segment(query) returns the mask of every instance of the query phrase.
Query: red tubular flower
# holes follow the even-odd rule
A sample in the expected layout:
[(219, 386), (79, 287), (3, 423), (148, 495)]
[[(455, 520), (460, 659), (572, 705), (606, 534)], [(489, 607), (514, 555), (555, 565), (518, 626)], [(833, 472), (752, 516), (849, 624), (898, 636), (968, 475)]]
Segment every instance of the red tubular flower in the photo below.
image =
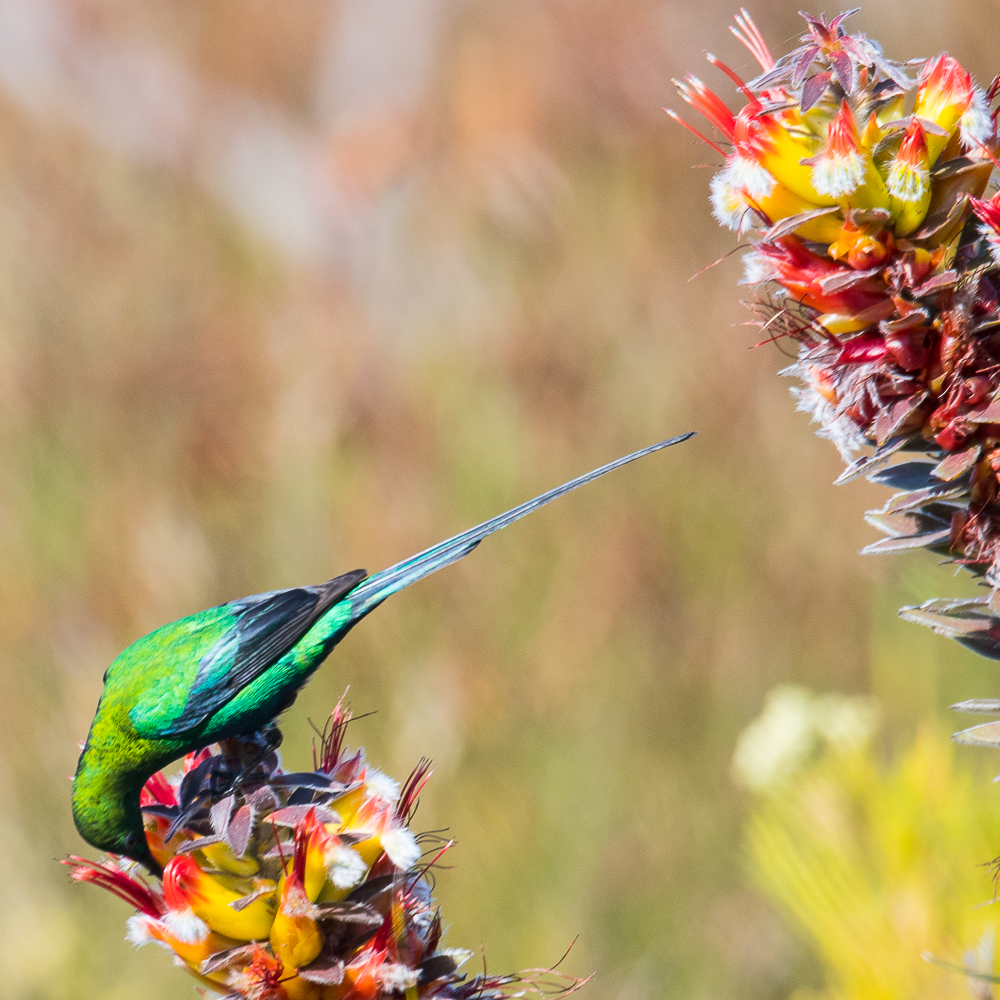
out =
[(101, 886), (131, 905), (139, 912), (158, 919), (165, 911), (163, 898), (152, 890), (144, 881), (128, 873), (113, 862), (101, 864), (87, 861), (75, 856), (62, 862), (72, 867), (71, 878), (77, 881), (88, 882)]
[(994, 260), (1000, 265), (1000, 191), (987, 201), (976, 198), (970, 198), (970, 203), (975, 214), (981, 222), (981, 233), (987, 239)]
[(928, 151), (930, 166), (935, 163), (973, 101), (974, 89), (970, 74), (954, 59), (944, 52), (925, 64), (921, 72), (913, 114), (937, 127), (936, 131), (928, 135)]
[(822, 152), (812, 159), (812, 182), (818, 193), (840, 200), (853, 193), (864, 180), (866, 173), (865, 156), (850, 108), (846, 99), (828, 126), (826, 143)]
[(851, 325), (869, 326), (890, 315), (894, 308), (885, 282), (880, 276), (846, 270), (836, 262), (808, 251), (793, 235), (756, 244), (755, 251), (766, 258), (773, 269), (774, 279), (799, 303), (823, 314), (841, 317)]

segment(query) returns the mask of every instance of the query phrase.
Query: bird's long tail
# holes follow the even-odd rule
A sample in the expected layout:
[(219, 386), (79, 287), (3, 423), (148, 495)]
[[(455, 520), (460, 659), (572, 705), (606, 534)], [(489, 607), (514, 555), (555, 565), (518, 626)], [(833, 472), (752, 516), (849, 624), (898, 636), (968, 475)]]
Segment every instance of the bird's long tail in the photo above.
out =
[(394, 565), (366, 579), (343, 599), (351, 604), (350, 625), (355, 624), (387, 598), (417, 581), (457, 561), (472, 551), (483, 539), (567, 493), (638, 459), (691, 438), (695, 432), (690, 432), (655, 444), (618, 459), (554, 488), (543, 494)]

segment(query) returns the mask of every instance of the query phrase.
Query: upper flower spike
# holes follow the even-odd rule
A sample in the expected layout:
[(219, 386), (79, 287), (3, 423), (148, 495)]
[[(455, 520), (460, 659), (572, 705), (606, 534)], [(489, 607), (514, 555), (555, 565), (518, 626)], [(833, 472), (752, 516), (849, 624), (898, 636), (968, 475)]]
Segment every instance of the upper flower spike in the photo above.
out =
[[(926, 548), (974, 571), (993, 592), (970, 599), (933, 601), (902, 612), (986, 656), (1000, 660), (1000, 272), (1000, 192), (983, 201), (1000, 149), (997, 127), (1000, 75), (985, 92), (956, 60), (945, 53), (921, 62), (912, 113), (906, 114), (906, 93), (914, 87), (903, 66), (886, 59), (875, 41), (845, 31), (843, 15), (831, 21), (806, 15), (808, 31), (798, 49), (773, 61), (752, 21), (741, 11), (734, 33), (765, 69), (758, 79), (738, 86), (749, 102), (734, 114), (732, 150), (711, 184), (712, 203), (722, 222), (761, 229), (746, 257), (745, 284), (767, 287), (753, 306), (770, 341), (785, 336), (799, 343), (798, 361), (785, 372), (801, 380), (795, 396), (852, 464), (840, 481), (864, 474), (899, 491), (868, 519), (888, 536), (865, 550), (874, 553)], [(993, 722), (975, 741), (1000, 745)]]
[(740, 233), (754, 227), (824, 244), (831, 258), (855, 269), (872, 266), (890, 253), (888, 236), (913, 238), (920, 233), (933, 203), (942, 223), (932, 230), (942, 242), (953, 239), (969, 211), (967, 202), (955, 205), (956, 197), (981, 194), (979, 173), (955, 162), (940, 198), (935, 202), (930, 172), (937, 162), (955, 160), (965, 148), (972, 159), (984, 159), (996, 141), (996, 115), (990, 111), (991, 99), (956, 61), (945, 54), (926, 62), (921, 73), (913, 115), (904, 116), (905, 92), (914, 85), (899, 64), (887, 60), (874, 40), (847, 33), (843, 23), (852, 10), (829, 21), (804, 13), (808, 28), (799, 48), (775, 61), (751, 17), (742, 9), (732, 32), (761, 63), (764, 74), (748, 84), (719, 58), (708, 53), (707, 60), (731, 79), (747, 101), (736, 113), (697, 77), (689, 74), (676, 84), (684, 100), (705, 116), (731, 144), (730, 150), (711, 144), (726, 160), (711, 182), (712, 207), (719, 221)]

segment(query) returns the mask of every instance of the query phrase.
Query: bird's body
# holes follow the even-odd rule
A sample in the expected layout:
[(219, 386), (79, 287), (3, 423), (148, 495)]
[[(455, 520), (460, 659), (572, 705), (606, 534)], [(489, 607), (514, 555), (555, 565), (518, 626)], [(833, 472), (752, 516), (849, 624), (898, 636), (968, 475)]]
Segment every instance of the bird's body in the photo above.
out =
[(633, 460), (690, 437), (685, 434), (617, 460), (370, 577), (361, 569), (316, 586), (301, 587), (248, 597), (193, 614), (155, 630), (126, 648), (107, 669), (104, 689), (75, 775), (72, 801), (74, 818), (80, 834), (94, 846), (133, 858), (155, 868), (145, 840), (139, 793), (150, 775), (181, 756), (215, 742), (260, 731), (294, 701), (297, 692), (345, 634), (388, 596), (469, 553), (482, 539), (563, 494)]

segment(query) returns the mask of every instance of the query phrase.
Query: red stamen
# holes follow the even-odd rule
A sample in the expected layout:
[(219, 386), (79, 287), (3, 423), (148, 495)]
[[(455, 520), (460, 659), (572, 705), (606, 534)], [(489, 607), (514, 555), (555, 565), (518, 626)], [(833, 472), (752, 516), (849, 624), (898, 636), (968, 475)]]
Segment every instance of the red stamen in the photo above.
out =
[(690, 125), (685, 121), (675, 112), (669, 108), (662, 109), (673, 119), (720, 154), (725, 159), (728, 155), (724, 150), (694, 127)]
[(735, 16), (736, 27), (730, 26), (730, 31), (750, 52), (757, 60), (764, 71), (768, 72), (774, 68), (775, 62), (761, 33), (745, 8), (740, 8), (740, 14)]
[(739, 75), (724, 63), (711, 53), (706, 53), (706, 59), (713, 65), (730, 77), (751, 104), (759, 111), (763, 106)]
[(162, 917), (163, 907), (159, 899), (144, 881), (125, 872), (112, 863), (98, 864), (76, 856), (72, 856), (60, 862), (73, 867), (71, 876), (74, 880), (93, 883), (106, 889), (139, 911), (156, 919)]
[(407, 824), (416, 805), (417, 798), (429, 779), (433, 771), (430, 760), (423, 759), (411, 773), (404, 784), (396, 808), (396, 815), (403, 823)]
[(731, 142), (734, 134), (735, 117), (724, 101), (704, 84), (698, 77), (688, 73), (683, 81), (672, 80), (684, 100), (710, 120)]

